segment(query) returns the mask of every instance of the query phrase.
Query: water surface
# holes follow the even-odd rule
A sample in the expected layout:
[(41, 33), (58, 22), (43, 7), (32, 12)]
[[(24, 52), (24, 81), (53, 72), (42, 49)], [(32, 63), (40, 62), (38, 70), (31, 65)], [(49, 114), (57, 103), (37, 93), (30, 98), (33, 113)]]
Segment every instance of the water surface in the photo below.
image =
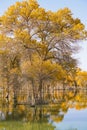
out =
[(78, 93), (76, 93), (72, 91), (66, 91), (68, 92), (62, 91), (60, 91), (56, 94), (58, 94), (52, 101), (47, 104), (43, 105), (37, 105), (33, 107), (31, 107), (28, 105), (22, 105), (24, 104), (18, 105), (13, 106), (15, 105), (12, 102), (8, 103), (7, 100), (0, 99), (0, 130), (87, 130), (87, 92), (86, 90), (84, 91), (78, 91)]

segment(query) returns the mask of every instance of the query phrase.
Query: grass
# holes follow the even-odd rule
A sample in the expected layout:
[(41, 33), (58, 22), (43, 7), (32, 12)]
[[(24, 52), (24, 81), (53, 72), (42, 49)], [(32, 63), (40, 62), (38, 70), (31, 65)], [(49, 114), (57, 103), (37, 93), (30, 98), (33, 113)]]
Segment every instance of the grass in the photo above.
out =
[(47, 123), (30, 123), (28, 122), (26, 123), (18, 121), (1, 121), (0, 124), (0, 130), (54, 130), (54, 128), (50, 125)]

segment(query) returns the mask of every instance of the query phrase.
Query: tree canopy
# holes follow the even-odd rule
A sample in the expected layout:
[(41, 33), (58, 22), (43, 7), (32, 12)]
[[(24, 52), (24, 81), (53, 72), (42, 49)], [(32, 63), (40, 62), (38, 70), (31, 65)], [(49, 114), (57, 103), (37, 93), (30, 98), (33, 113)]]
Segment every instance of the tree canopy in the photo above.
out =
[[(54, 83), (60, 82), (64, 79), (65, 81), (67, 78), (67, 73), (72, 73), (72, 68), (76, 68), (77, 66), (77, 60), (73, 58), (72, 54), (77, 52), (78, 48), (79, 48), (77, 42), (86, 39), (87, 35), (87, 31), (85, 30), (85, 26), (81, 23), (80, 19), (76, 18), (73, 17), (72, 14), (71, 10), (67, 8), (61, 9), (55, 12), (50, 11), (46, 11), (44, 8), (40, 7), (40, 6), (36, 0), (31, 0), (27, 1), (17, 2), (14, 5), (10, 6), (3, 16), (0, 17), (0, 56), (2, 72), (1, 73), (5, 79), (6, 78), (8, 79), (4, 81), (7, 83), (7, 84), (11, 82), (14, 89), (14, 86), (17, 90), (24, 80), (25, 79), (30, 82), (31, 86), (33, 86), (33, 88), (38, 88), (39, 92), (41, 93), (43, 86), (43, 84), (49, 82), (51, 83), (56, 82)], [(15, 84), (13, 83), (15, 80)]]

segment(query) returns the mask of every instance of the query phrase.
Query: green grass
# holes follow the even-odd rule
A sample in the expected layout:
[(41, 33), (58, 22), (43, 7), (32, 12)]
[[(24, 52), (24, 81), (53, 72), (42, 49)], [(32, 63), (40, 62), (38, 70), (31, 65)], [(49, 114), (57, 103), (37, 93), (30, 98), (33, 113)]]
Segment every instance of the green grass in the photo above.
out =
[(30, 123), (28, 122), (26, 123), (18, 121), (3, 121), (1, 122), (0, 123), (0, 130), (54, 130), (54, 128), (52, 126), (47, 123)]

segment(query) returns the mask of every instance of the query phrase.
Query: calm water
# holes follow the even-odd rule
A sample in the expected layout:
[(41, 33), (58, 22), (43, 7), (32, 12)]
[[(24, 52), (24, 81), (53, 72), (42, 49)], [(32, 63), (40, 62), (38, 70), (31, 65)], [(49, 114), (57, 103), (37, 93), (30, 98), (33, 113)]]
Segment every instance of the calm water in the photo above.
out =
[(8, 105), (8, 102), (2, 99), (0, 101), (0, 130), (87, 130), (87, 91), (79, 91), (78, 93), (72, 92), (66, 91), (68, 92), (58, 92), (58, 94), (53, 101), (54, 102), (50, 102), (48, 105), (39, 106), (39, 105), (35, 107), (31, 107), (28, 105), (18, 105), (14, 106), (11, 101)]
[(67, 113), (65, 115), (63, 120), (61, 121), (63, 122), (57, 123), (58, 122), (53, 122), (53, 125), (57, 128), (54, 130), (68, 130), (70, 129), (73, 130), (71, 129), (76, 130), (87, 130), (87, 109), (82, 110), (70, 109), (69, 109)]

